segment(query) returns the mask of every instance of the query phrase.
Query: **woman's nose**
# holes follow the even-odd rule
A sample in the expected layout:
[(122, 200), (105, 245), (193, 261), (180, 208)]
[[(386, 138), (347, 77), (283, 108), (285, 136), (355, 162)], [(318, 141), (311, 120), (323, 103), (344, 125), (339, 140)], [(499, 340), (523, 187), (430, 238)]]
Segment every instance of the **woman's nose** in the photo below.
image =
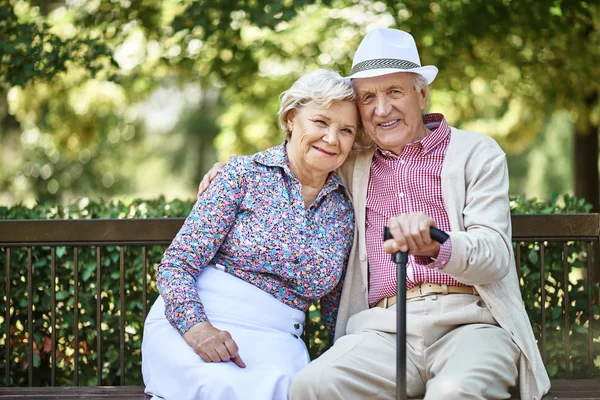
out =
[(323, 139), (326, 142), (332, 145), (336, 145), (339, 142), (338, 131), (334, 126), (330, 126), (326, 134)]

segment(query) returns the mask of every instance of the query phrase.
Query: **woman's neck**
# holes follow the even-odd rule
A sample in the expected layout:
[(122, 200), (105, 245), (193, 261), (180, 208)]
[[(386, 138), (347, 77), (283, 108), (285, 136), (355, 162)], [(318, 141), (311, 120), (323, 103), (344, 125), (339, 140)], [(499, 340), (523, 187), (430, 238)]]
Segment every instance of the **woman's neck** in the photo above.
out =
[(312, 172), (309, 167), (304, 164), (302, 158), (291, 150), (288, 143), (286, 147), (290, 169), (294, 177), (299, 180), (302, 188), (302, 195), (304, 199), (305, 208), (308, 208), (314, 201), (327, 180), (329, 173)]

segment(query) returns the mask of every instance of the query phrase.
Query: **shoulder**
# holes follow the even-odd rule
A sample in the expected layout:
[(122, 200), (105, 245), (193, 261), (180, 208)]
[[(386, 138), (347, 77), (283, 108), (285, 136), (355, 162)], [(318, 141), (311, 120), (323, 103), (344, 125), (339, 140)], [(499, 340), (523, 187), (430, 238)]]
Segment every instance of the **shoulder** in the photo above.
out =
[(272, 168), (271, 164), (275, 154), (277, 153), (277, 146), (275, 146), (266, 150), (249, 155), (232, 157), (227, 162), (223, 170), (231, 174), (238, 175), (246, 175), (250, 173), (264, 172)]
[(506, 156), (504, 152), (497, 142), (492, 138), (481, 133), (453, 128), (451, 128), (451, 137), (447, 152), (448, 158), (455, 163), (471, 165), (480, 165), (488, 163), (493, 160), (503, 160), (505, 163)]

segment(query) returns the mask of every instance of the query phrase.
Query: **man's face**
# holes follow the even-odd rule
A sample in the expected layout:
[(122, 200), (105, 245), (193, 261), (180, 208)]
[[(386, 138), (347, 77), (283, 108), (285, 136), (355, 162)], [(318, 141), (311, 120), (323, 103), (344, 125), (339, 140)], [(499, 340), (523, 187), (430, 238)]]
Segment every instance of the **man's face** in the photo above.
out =
[(377, 77), (367, 78), (358, 78), (353, 80), (357, 93), (359, 109), (365, 131), (380, 148), (400, 154), (406, 144), (421, 139), (427, 134), (427, 130), (422, 120), (422, 114), (426, 104), (426, 87), (415, 91), (415, 75), (411, 73), (400, 72)]

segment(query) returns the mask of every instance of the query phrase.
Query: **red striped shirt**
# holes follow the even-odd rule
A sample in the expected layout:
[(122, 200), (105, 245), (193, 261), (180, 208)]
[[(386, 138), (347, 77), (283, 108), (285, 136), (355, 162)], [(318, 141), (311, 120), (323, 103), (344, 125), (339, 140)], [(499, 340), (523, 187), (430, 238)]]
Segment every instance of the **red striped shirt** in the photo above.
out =
[[(396, 266), (391, 260), (390, 255), (383, 250), (382, 232), (390, 217), (402, 214), (422, 212), (434, 219), (439, 229), (450, 231), (450, 225), (442, 197), (441, 174), (444, 158), (450, 139), (451, 130), (442, 114), (429, 114), (424, 116), (424, 122), (431, 133), (421, 140), (407, 144), (399, 156), (378, 148), (375, 152), (372, 160), (366, 203), (366, 242), (369, 267), (369, 302), (371, 307), (383, 298), (396, 295)], [(427, 257), (409, 255), (407, 267), (407, 290), (423, 282), (452, 285), (463, 285), (450, 276), (440, 272), (449, 260), (451, 253), (451, 244), (449, 240), (440, 247), (439, 256), (434, 260)]]

